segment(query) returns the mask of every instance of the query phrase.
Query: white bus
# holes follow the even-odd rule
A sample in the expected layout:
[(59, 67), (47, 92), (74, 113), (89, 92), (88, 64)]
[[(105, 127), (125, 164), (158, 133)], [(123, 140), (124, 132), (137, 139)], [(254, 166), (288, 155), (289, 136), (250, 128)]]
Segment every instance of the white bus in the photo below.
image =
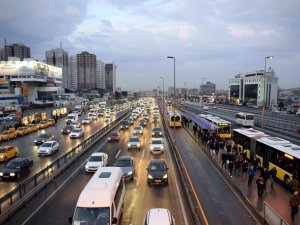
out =
[(96, 172), (87, 184), (81, 193), (78, 199), (73, 218), (73, 225), (85, 224), (86, 225), (106, 225), (119, 224), (119, 220), (121, 216), (124, 207), (125, 185), (122, 171), (120, 167), (100, 167)]
[(254, 118), (255, 120), (254, 114), (248, 113), (247, 113), (240, 112), (235, 114), (236, 122), (238, 124), (242, 126), (244, 126), (253, 127), (254, 125)]

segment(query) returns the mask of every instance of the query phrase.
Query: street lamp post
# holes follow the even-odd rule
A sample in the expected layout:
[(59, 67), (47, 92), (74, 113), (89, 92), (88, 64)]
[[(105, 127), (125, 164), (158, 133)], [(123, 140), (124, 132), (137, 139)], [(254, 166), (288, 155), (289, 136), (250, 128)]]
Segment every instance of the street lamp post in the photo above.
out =
[(175, 147), (175, 139), (176, 141), (175, 136), (175, 109), (176, 93), (175, 78), (175, 57), (171, 56), (167, 56), (167, 58), (173, 59), (174, 69), (174, 94), (173, 98), (174, 96), (173, 103), (173, 123), (174, 121), (173, 128), (173, 141)]
[(201, 94), (202, 106), (203, 104), (203, 80), (207, 79), (205, 78), (207, 77), (202, 77), (202, 81), (201, 90)]
[(263, 95), (263, 101), (262, 116), (262, 121), (261, 126), (263, 129), (264, 123), (264, 117), (265, 107), (267, 102), (266, 99), (267, 101), (266, 95), (267, 97), (266, 88), (267, 83), (266, 80), (267, 80), (266, 73), (266, 69), (267, 59), (271, 59), (274, 57), (272, 56), (267, 56), (266, 58), (265, 56), (264, 72), (264, 80)]
[(159, 77), (162, 79), (163, 83), (163, 119), (164, 117), (164, 113), (165, 109), (164, 111), (165, 105), (164, 92), (164, 77), (163, 76)]

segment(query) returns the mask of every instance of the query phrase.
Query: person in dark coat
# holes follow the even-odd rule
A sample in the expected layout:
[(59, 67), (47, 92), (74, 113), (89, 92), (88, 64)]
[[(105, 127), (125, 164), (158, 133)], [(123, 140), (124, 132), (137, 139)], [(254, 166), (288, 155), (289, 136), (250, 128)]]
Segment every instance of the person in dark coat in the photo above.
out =
[(222, 158), (222, 169), (224, 165), (225, 169), (227, 169), (227, 155), (228, 153), (227, 152), (223, 152), (221, 156)]
[(273, 185), (276, 179), (277, 171), (276, 167), (273, 167), (270, 171), (270, 175), (271, 185), (271, 189), (273, 189)]
[(294, 217), (298, 212), (298, 211), (300, 204), (299, 195), (298, 191), (295, 191), (292, 195), (289, 200), (289, 205), (291, 209), (291, 218), (294, 223)]
[(257, 178), (256, 182), (257, 186), (258, 195), (259, 199), (262, 195), (264, 191), (265, 182), (263, 177), (261, 175)]
[(251, 187), (252, 181), (255, 174), (255, 169), (253, 164), (251, 164), (247, 171), (248, 179), (248, 187)]
[(265, 167), (264, 167), (261, 172), (261, 176), (263, 177), (264, 181), (264, 191), (266, 189), (266, 185), (268, 180), (270, 176), (268, 169)]

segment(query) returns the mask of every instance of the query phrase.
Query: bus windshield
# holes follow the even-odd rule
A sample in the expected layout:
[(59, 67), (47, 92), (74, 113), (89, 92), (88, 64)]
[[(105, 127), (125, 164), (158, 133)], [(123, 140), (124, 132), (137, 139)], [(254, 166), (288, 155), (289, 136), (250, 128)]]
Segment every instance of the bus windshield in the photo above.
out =
[(93, 208), (77, 207), (75, 211), (74, 220), (73, 225), (110, 225), (110, 208), (108, 207), (97, 208)]
[(246, 120), (254, 120), (254, 115), (248, 114), (246, 116)]

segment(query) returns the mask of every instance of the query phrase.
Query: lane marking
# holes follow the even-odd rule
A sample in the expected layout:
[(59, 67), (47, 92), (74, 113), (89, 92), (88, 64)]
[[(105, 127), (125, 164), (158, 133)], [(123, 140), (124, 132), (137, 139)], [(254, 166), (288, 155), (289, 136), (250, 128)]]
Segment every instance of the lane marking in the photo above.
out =
[[(25, 225), (28, 221), (32, 219), (32, 218), (41, 208), (45, 206), (48, 201), (55, 195), (59, 192), (62, 187), (80, 170), (86, 162), (85, 160), (71, 175), (72, 176), (70, 176), (59, 186), (58, 187), (37, 209), (31, 214), (30, 215), (21, 225)], [(101, 144), (99, 149), (103, 147), (103, 145), (107, 142), (103, 142), (105, 143)]]
[(142, 149), (142, 156), (140, 161), (139, 164), (138, 169), (139, 167), (139, 172), (137, 182), (137, 187), (138, 187), (140, 183), (141, 171), (142, 162), (144, 158), (145, 154), (145, 149)]
[(118, 157), (121, 152), (121, 151), (120, 149), (115, 157), (115, 159)]

